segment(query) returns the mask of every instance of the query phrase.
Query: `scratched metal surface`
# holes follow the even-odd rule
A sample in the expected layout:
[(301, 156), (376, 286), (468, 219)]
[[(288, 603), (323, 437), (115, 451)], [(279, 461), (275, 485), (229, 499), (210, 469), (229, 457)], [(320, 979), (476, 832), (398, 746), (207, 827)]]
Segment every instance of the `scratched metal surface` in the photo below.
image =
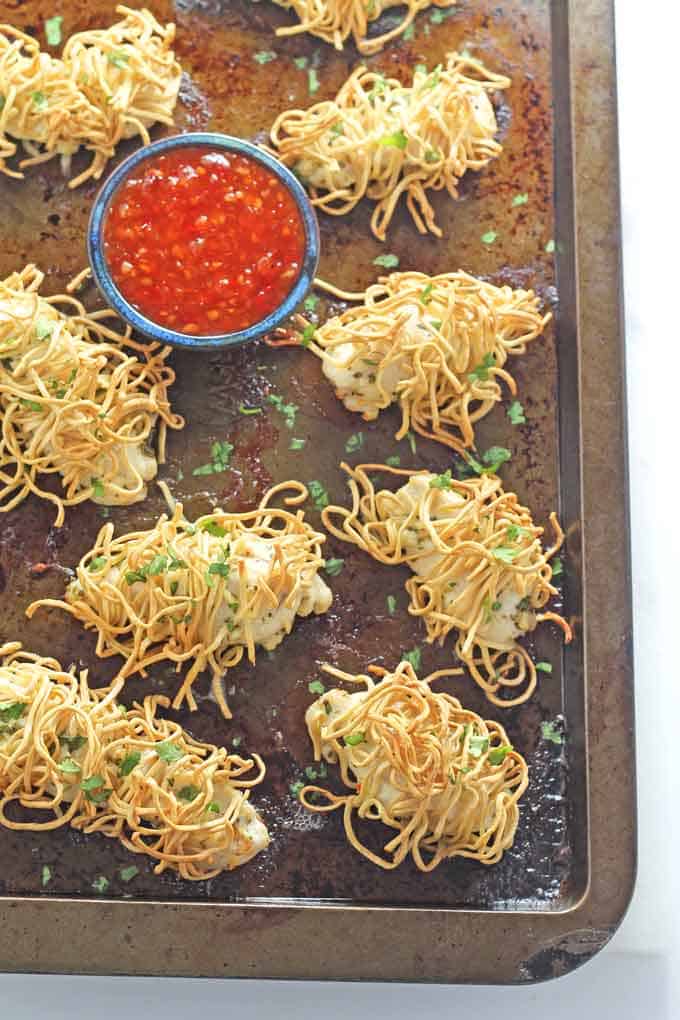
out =
[[(206, 883), (182, 883), (170, 874), (154, 876), (150, 859), (134, 857), (141, 874), (128, 886), (116, 874), (132, 857), (114, 841), (65, 831), (41, 835), (0, 831), (2, 894), (92, 896), (92, 880), (103, 874), (111, 881), (107, 896), (224, 901), (259, 899), (543, 911), (566, 909), (584, 893), (587, 872), (583, 733), (573, 732), (565, 750), (540, 740), (540, 722), (565, 712), (568, 723), (583, 716), (579, 641), (564, 657), (559, 636), (544, 626), (536, 637), (536, 656), (555, 665), (530, 704), (504, 713), (488, 705), (469, 678), (452, 679), (446, 687), (479, 713), (500, 718), (531, 765), (531, 781), (515, 846), (494, 869), (457, 859), (424, 877), (408, 862), (394, 872), (382, 872), (355, 853), (345, 841), (340, 816), (311, 816), (290, 796), (289, 787), (312, 761), (303, 718), (322, 661), (358, 672), (371, 662), (393, 665), (402, 651), (421, 646), (424, 673), (450, 663), (450, 653), (425, 645), (419, 625), (405, 613), (404, 570), (378, 566), (360, 553), (330, 539), (326, 555), (345, 557), (345, 570), (331, 581), (335, 604), (326, 616), (299, 622), (293, 634), (273, 653), (232, 671), (226, 682), (235, 719), (226, 724), (213, 702), (201, 695), (198, 713), (179, 716), (196, 737), (227, 745), (241, 737), (240, 752), (259, 751), (268, 765), (267, 781), (252, 794), (273, 835), (271, 847), (244, 868)], [(449, 50), (465, 47), (514, 81), (497, 105), (504, 152), (486, 171), (465, 177), (458, 203), (439, 195), (434, 201), (445, 238), (420, 237), (403, 209), (395, 218), (385, 247), (370, 236), (367, 203), (345, 219), (322, 217), (322, 276), (347, 289), (362, 289), (376, 277), (373, 259), (386, 250), (400, 255), (401, 266), (431, 273), (457, 269), (534, 287), (557, 314), (557, 324), (513, 366), (528, 424), (511, 428), (501, 405), (479, 427), (479, 448), (502, 443), (514, 452), (502, 475), (543, 523), (552, 507), (562, 506), (572, 480), (559, 474), (557, 339), (561, 334), (553, 258), (544, 248), (554, 234), (550, 5), (546, 0), (461, 0), (455, 13), (440, 26), (421, 15), (412, 41), (398, 43), (365, 63), (398, 76), (420, 61), (433, 67)], [(416, 455), (393, 439), (398, 416), (385, 412), (377, 423), (363, 425), (335, 400), (311, 354), (260, 347), (227, 354), (177, 354), (173, 404), (188, 420), (186, 431), (169, 436), (169, 460), (160, 473), (192, 517), (217, 506), (236, 510), (252, 505), (270, 483), (290, 477), (322, 480), (334, 501), (344, 500), (345, 488), (339, 465), (348, 437), (361, 428), (365, 437), (361, 460), (379, 461), (399, 451), (403, 465), (443, 469), (451, 463), (446, 451), (419, 439)], [(236, 0), (180, 0), (149, 4), (157, 15), (178, 21), (177, 54), (186, 71), (177, 116), (177, 129), (213, 128), (261, 141), (280, 110), (310, 104), (307, 72), (296, 68), (293, 58), (306, 55), (321, 82), (316, 99), (332, 96), (358, 59), (352, 45), (341, 55), (315, 39), (276, 40), (273, 29), (288, 19), (274, 5)], [(89, 548), (102, 522), (101, 510), (87, 505), (69, 511), (64, 529), (54, 529), (51, 509), (32, 499), (0, 520), (0, 638), (22, 640), (28, 648), (89, 666), (94, 683), (109, 681), (116, 664), (95, 659), (93, 637), (58, 611), (24, 620), (24, 608), (35, 598), (62, 594), (68, 568)], [(96, 184), (70, 192), (55, 168), (36, 169), (22, 182), (0, 179), (0, 277), (34, 260), (47, 274), (45, 292), (57, 292), (85, 263), (84, 231)], [(111, 4), (73, 0), (65, 7), (64, 33), (110, 23)], [(34, 34), (52, 11), (41, 2), (0, 2), (0, 17)], [(144, 505), (110, 511), (118, 533), (149, 525), (164, 508), (155, 488)], [(195, 479), (191, 470), (209, 459), (210, 443), (227, 438), (236, 446), (231, 473)], [(240, 402), (257, 405), (272, 392), (300, 406), (293, 434), (273, 408), (250, 418), (238, 414)], [(152, 691), (174, 692), (177, 682), (161, 664), (147, 681), (130, 681), (125, 701)], [(579, 616), (576, 544), (567, 574), (567, 614)], [(397, 594), (400, 610), (391, 618), (385, 610), (387, 594)], [(49, 864), (54, 878), (45, 891), (39, 886), (42, 865)], [(274, 49), (278, 59), (260, 66), (252, 54)], [(288, 451), (290, 434), (308, 439), (302, 452)], [(39, 560), (52, 567), (37, 579), (29, 568)], [(567, 661), (572, 683), (565, 701), (562, 666)], [(527, 191), (529, 203), (512, 208), (512, 196)], [(498, 234), (491, 247), (480, 240), (488, 229)], [(372, 826), (375, 847), (387, 832)], [(195, 688), (204, 696), (209, 685), (206, 677)], [(318, 314), (338, 308), (321, 303)], [(575, 532), (576, 519), (562, 519)]]

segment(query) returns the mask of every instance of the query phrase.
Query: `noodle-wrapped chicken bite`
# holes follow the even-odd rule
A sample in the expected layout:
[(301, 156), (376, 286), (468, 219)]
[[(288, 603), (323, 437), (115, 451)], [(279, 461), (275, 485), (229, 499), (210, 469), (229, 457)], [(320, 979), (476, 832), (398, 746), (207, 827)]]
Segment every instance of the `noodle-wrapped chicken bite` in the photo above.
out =
[[(419, 680), (410, 663), (403, 662), (377, 684), (367, 675), (354, 676), (326, 666), (326, 673), (341, 680), (362, 684), (364, 689), (355, 693), (336, 688), (325, 692), (306, 712), (306, 721), (316, 759), (339, 765), (341, 777), (349, 792), (341, 796), (316, 786), (304, 787), (299, 797), (309, 810), (323, 813), (343, 808), (345, 832), (353, 848), (383, 869), (397, 868), (410, 854), (420, 871), (430, 872), (445, 860), (462, 855), (488, 865), (497, 863), (513, 842), (519, 819), (518, 803), (528, 783), (527, 763), (512, 747), (504, 730), (498, 723), (486, 721), (445, 693), (435, 693), (427, 680)], [(375, 853), (361, 841), (354, 820), (381, 822), (398, 833), (384, 845), (384, 856)]]
[(90, 178), (99, 179), (120, 140), (139, 135), (146, 144), (150, 141), (148, 129), (153, 123), (171, 124), (182, 72), (171, 49), (176, 27), (160, 25), (147, 9), (135, 11), (121, 5), (115, 9), (125, 18), (108, 29), (79, 33), (66, 42), (61, 59), (42, 52), (34, 39), (7, 25), (0, 25), (0, 95), (3, 101), (0, 111), (0, 171), (17, 178), (24, 175), (5, 166), (5, 160), (14, 155), (19, 141), (29, 155), (19, 163), (19, 170), (60, 157), (64, 174), (70, 173), (72, 156), (82, 147), (93, 155), (90, 165), (68, 183), (72, 189)]
[[(170, 868), (186, 879), (201, 880), (242, 865), (269, 844), (268, 830), (249, 800), (250, 789), (263, 779), (264, 765), (257, 755), (247, 759), (193, 739), (175, 722), (157, 718), (157, 708), (169, 705), (169, 699), (154, 695), (127, 712), (116, 700), (117, 689), (90, 690), (86, 673), (65, 672), (57, 661), (22, 652), (18, 642), (0, 648), (0, 824), (12, 829), (47, 830), (69, 825), (89, 833), (97, 831), (120, 840), (128, 848), (156, 859), (156, 874)], [(46, 821), (35, 821), (35, 812), (46, 813)], [(24, 821), (20, 809), (30, 809), (32, 815)]]
[(63, 61), (41, 51), (37, 40), (8, 25), (0, 25), (0, 149), (0, 172), (20, 179), (24, 174), (7, 167), (6, 160), (14, 156), (20, 143), (28, 155), (20, 164), (21, 169), (59, 156), (65, 172), (69, 170), (71, 158), (81, 145), (104, 136), (104, 113), (91, 104), (75, 82)]
[(395, 438), (402, 439), (410, 429), (460, 451), (474, 443), (474, 425), (502, 399), (501, 382), (515, 395), (517, 384), (505, 366), (509, 356), (524, 354), (528, 344), (540, 336), (552, 316), (542, 313), (535, 292), (490, 284), (460, 271), (431, 277), (417, 272), (393, 273), (367, 289), (363, 303), (329, 319), (316, 330), (310, 348), (321, 359), (323, 372), (348, 410), (362, 414), (364, 420), (374, 420), (382, 410), (397, 403), (403, 417)]
[(480, 62), (452, 53), (431, 72), (416, 68), (410, 85), (360, 67), (348, 79), (334, 100), (320, 102), (305, 111), (289, 110), (277, 117), (270, 137), (280, 159), (306, 183), (315, 206), (332, 215), (348, 214), (365, 196), (377, 204), (371, 218), (372, 232), (382, 241), (402, 196), (419, 232), (442, 235), (426, 192), (446, 189), (455, 200), (458, 183), (468, 169), (479, 170), (503, 151), (496, 139), (497, 123), (488, 92), (509, 87), (510, 79), (487, 70)]
[(126, 713), (124, 725), (107, 745), (107, 759), (116, 763), (117, 779), (104, 811), (84, 828), (89, 832), (97, 831), (116, 837), (129, 849), (146, 854), (158, 861), (155, 871), (176, 870), (186, 880), (203, 880), (245, 864), (270, 843), (267, 828), (249, 799), (249, 790), (261, 782), (266, 770), (258, 755), (247, 758), (229, 754), (225, 749), (195, 741), (176, 723), (156, 718), (157, 706), (168, 707), (169, 698), (150, 697)]
[[(460, 482), (447, 473), (397, 471), (385, 465), (364, 465), (353, 469), (343, 465), (348, 474), (353, 507), (328, 506), (321, 515), (326, 527), (336, 537), (355, 544), (381, 563), (408, 565), (415, 575), (404, 585), (410, 597), (409, 613), (424, 620), (428, 642), (444, 644), (451, 632), (457, 633), (455, 652), (490, 701), (503, 708), (523, 703), (532, 695), (537, 683), (536, 665), (528, 651), (517, 640), (544, 621), (552, 621), (562, 628), (567, 641), (571, 640), (571, 628), (561, 615), (546, 609), (547, 602), (559, 593), (552, 583), (551, 559), (562, 546), (564, 535), (554, 514), (549, 518), (555, 534), (553, 544), (545, 550), (540, 542), (544, 531), (534, 523), (529, 510), (520, 504), (516, 495), (504, 491), (500, 478), (490, 474)], [(369, 476), (371, 470), (406, 478), (406, 483), (395, 491), (375, 489)]]
[(89, 102), (105, 114), (105, 139), (98, 145), (93, 166), (70, 186), (75, 186), (88, 176), (99, 177), (106, 163), (121, 140), (139, 135), (144, 144), (150, 144), (149, 127), (156, 123), (172, 126), (174, 109), (177, 102), (182, 71), (172, 50), (175, 34), (175, 24), (160, 25), (147, 9), (135, 10), (120, 5), (115, 10), (125, 18), (107, 29), (82, 32), (70, 37), (64, 48), (63, 57), (71, 76)]
[[(378, 52), (391, 40), (397, 38), (406, 31), (420, 12), (430, 7), (447, 8), (454, 6), (457, 0), (273, 0), (276, 4), (295, 13), (299, 19), (300, 24), (277, 29), (277, 35), (288, 36), (305, 32), (322, 39), (341, 51), (347, 38), (352, 37), (360, 53), (367, 55)], [(395, 27), (367, 38), (369, 27), (382, 16), (384, 12), (395, 7), (407, 7), (403, 17)]]
[[(302, 512), (268, 507), (269, 498), (286, 484), (267, 493), (258, 509), (238, 514), (218, 511), (189, 524), (179, 503), (171, 517), (162, 516), (152, 529), (115, 538), (113, 524), (103, 526), (93, 548), (79, 563), (76, 580), (69, 585), (64, 601), (44, 599), (29, 606), (29, 617), (39, 606), (58, 606), (98, 633), (97, 654), (103, 657), (122, 655), (125, 661), (118, 675), (123, 678), (146, 671), (155, 661), (174, 661), (178, 672), (184, 663), (192, 663), (172, 704), (177, 709), (186, 700), (193, 711), (196, 705), (191, 686), (201, 670), (210, 668), (213, 678), (213, 692), (226, 718), (231, 716), (220, 683), (225, 671), (239, 663), (244, 655), (254, 664), (257, 646), (273, 650), (291, 630), (297, 617), (327, 612), (333, 595), (317, 572), (325, 565), (320, 550), (326, 537), (310, 528)], [(305, 499), (307, 490), (298, 483), (290, 483), (298, 492), (288, 503)]]
[[(158, 462), (163, 462), (167, 428), (183, 428), (183, 419), (171, 412), (167, 390), (176, 377), (165, 361), (170, 350), (137, 343), (104, 325), (108, 312), (88, 314), (80, 302), (66, 295), (45, 299), (38, 292), (44, 275), (31, 265), (0, 283), (0, 412), (4, 421), (0, 441), (0, 512), (10, 511), (32, 493), (57, 506), (56, 526), (63, 525), (65, 508), (89, 500), (106, 505), (132, 504), (146, 498), (147, 484), (157, 473)], [(54, 493), (41, 487), (42, 475), (60, 474), (63, 493)], [(157, 455), (151, 447), (152, 434), (157, 427)]]

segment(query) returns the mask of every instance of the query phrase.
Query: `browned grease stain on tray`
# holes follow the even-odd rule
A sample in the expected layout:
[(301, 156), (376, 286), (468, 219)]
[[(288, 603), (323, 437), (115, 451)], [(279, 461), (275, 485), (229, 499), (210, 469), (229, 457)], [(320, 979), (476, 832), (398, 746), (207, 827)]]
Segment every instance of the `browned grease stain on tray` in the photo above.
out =
[[(339, 816), (311, 816), (288, 792), (312, 760), (303, 717), (312, 696), (307, 689), (324, 661), (358, 672), (370, 662), (394, 665), (400, 653), (419, 645), (423, 652), (423, 673), (450, 663), (450, 653), (425, 645), (419, 624), (405, 613), (404, 570), (383, 567), (331, 538), (326, 555), (344, 557), (344, 571), (330, 582), (336, 599), (327, 616), (302, 621), (275, 653), (260, 653), (256, 667), (240, 666), (225, 679), (235, 719), (226, 724), (210, 699), (200, 696), (198, 713), (179, 717), (198, 738), (262, 753), (268, 767), (267, 780), (252, 794), (272, 833), (272, 846), (243, 869), (202, 884), (182, 883), (171, 874), (155, 877), (149, 858), (134, 857), (141, 874), (125, 886), (117, 872), (134, 858), (114, 841), (63, 831), (52, 834), (0, 833), (3, 868), (0, 890), (14, 895), (39, 891), (41, 867), (48, 863), (54, 875), (46, 893), (91, 894), (91, 882), (101, 874), (112, 880), (107, 894), (179, 899), (300, 898), (400, 905), (554, 909), (567, 906), (580, 891), (583, 862), (572, 856), (573, 833), (585, 827), (584, 804), (570, 804), (569, 777), (562, 748), (540, 741), (540, 720), (562, 712), (560, 636), (542, 627), (536, 639), (536, 655), (555, 664), (532, 703), (504, 714), (487, 703), (469, 678), (452, 679), (446, 687), (482, 715), (499, 716), (531, 766), (531, 777), (515, 846), (494, 869), (458, 859), (423, 877), (409, 862), (394, 872), (381, 872), (347, 846)], [(556, 310), (553, 260), (543, 249), (553, 234), (549, 5), (545, 2), (469, 0), (440, 26), (421, 15), (414, 36), (364, 63), (401, 77), (417, 62), (435, 66), (449, 50), (466, 48), (514, 81), (497, 105), (505, 152), (485, 172), (465, 178), (456, 204), (441, 194), (433, 199), (445, 238), (419, 237), (403, 208), (396, 216), (384, 247), (370, 235), (368, 203), (344, 219), (321, 217), (323, 276), (348, 289), (362, 289), (379, 275), (372, 259), (385, 250), (399, 254), (402, 268), (434, 273), (462, 269), (500, 281), (531, 286)], [(270, 484), (291, 477), (322, 480), (334, 500), (343, 500), (347, 489), (338, 466), (351, 433), (364, 432), (363, 460), (379, 461), (399, 451), (403, 465), (443, 469), (451, 463), (446, 451), (419, 439), (415, 457), (406, 442), (395, 444), (396, 413), (384, 413), (378, 423), (363, 424), (336, 401), (311, 354), (256, 346), (231, 353), (175, 354), (174, 406), (189, 421), (185, 432), (169, 436), (169, 460), (160, 472), (191, 517), (217, 506), (232, 510), (250, 506)], [(307, 36), (278, 41), (272, 32), (287, 16), (267, 2), (183, 0), (176, 5), (177, 53), (186, 71), (176, 123), (180, 130), (214, 129), (261, 141), (278, 111), (333, 96), (358, 59), (352, 46), (342, 54)], [(105, 683), (115, 672), (115, 661), (98, 662), (92, 637), (59, 612), (38, 614), (30, 624), (23, 619), (26, 605), (36, 597), (60, 595), (73, 567), (104, 523), (101, 510), (87, 504), (70, 511), (61, 532), (51, 527), (53, 510), (32, 500), (0, 519), (0, 638), (23, 640), (28, 648), (89, 666), (95, 683)], [(24, 182), (0, 180), (0, 276), (34, 260), (48, 275), (45, 291), (56, 293), (85, 262), (84, 231), (96, 184), (71, 193), (55, 167), (32, 169)], [(502, 443), (514, 451), (503, 477), (544, 523), (558, 499), (555, 329), (512, 365), (529, 424), (512, 429), (501, 405), (478, 427), (480, 448)], [(109, 511), (118, 533), (151, 525), (164, 506), (156, 489), (143, 505)], [(73, 2), (65, 18), (65, 33), (110, 22), (111, 4)], [(234, 442), (233, 472), (195, 478), (192, 469), (208, 460), (212, 440)], [(149, 691), (173, 693), (179, 681), (161, 664), (147, 681), (131, 681), (124, 695), (127, 703)], [(36, 35), (49, 13), (42, 3), (14, 4), (2, 17)], [(292, 432), (265, 397), (278, 394), (301, 408)], [(316, 70), (321, 88), (310, 98), (307, 73), (293, 63), (303, 55)], [(376, 850), (389, 834), (373, 824), (364, 833)], [(274, 49), (278, 59), (259, 66), (252, 55)], [(34, 578), (29, 567), (39, 560), (53, 565), (46, 574)], [(266, 408), (260, 416), (241, 416), (240, 403)], [(160, 17), (173, 16), (171, 3), (149, 4)], [(389, 593), (398, 597), (399, 611), (391, 618), (385, 608)], [(307, 439), (301, 453), (288, 450), (292, 435)], [(528, 192), (528, 204), (511, 207), (514, 194)], [(491, 247), (480, 240), (491, 229), (499, 235)], [(129, 142), (118, 150), (118, 161), (134, 148)], [(321, 302), (318, 313), (337, 307)], [(207, 692), (207, 678), (195, 689)]]

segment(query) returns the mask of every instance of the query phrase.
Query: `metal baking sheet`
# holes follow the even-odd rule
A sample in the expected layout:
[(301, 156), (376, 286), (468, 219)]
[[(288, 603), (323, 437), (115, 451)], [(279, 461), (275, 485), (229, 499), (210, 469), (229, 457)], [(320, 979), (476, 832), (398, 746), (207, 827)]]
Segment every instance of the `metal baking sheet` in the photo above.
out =
[[(64, 830), (50, 835), (0, 831), (0, 966), (15, 970), (502, 982), (531, 981), (565, 972), (592, 955), (609, 939), (627, 905), (634, 874), (634, 766), (632, 744), (630, 617), (612, 10), (608, 0), (460, 0), (454, 13), (438, 26), (421, 14), (413, 37), (364, 62), (396, 77), (418, 62), (434, 66), (449, 50), (466, 48), (514, 82), (497, 104), (504, 152), (484, 172), (464, 177), (460, 200), (434, 199), (444, 238), (420, 237), (403, 209), (395, 218), (385, 247), (370, 236), (368, 203), (343, 219), (321, 216), (322, 276), (349, 290), (364, 289), (378, 274), (372, 259), (385, 250), (399, 254), (402, 268), (433, 273), (461, 269), (499, 281), (534, 287), (556, 316), (545, 337), (512, 363), (529, 424), (512, 428), (501, 404), (478, 427), (479, 446), (503, 444), (514, 453), (502, 476), (543, 524), (555, 506), (568, 533), (563, 611), (575, 624), (576, 639), (566, 650), (550, 628), (539, 629), (534, 650), (555, 665), (529, 704), (504, 712), (488, 704), (469, 677), (449, 680), (445, 688), (486, 717), (499, 718), (529, 762), (531, 776), (515, 845), (493, 869), (457, 858), (425, 876), (407, 862), (394, 872), (381, 872), (347, 845), (339, 816), (310, 816), (289, 793), (312, 759), (303, 716), (321, 662), (360, 672), (370, 662), (392, 666), (407, 649), (422, 648), (424, 673), (450, 663), (450, 653), (425, 645), (419, 623), (405, 614), (404, 570), (378, 566), (360, 552), (329, 539), (326, 555), (345, 557), (345, 570), (331, 581), (335, 604), (324, 617), (304, 620), (274, 653), (259, 655), (256, 668), (241, 665), (226, 678), (234, 719), (227, 724), (199, 681), (199, 712), (178, 717), (199, 738), (263, 754), (268, 778), (252, 795), (273, 835), (271, 847), (244, 868), (204, 883), (184, 883), (169, 873), (154, 877), (150, 858), (133, 858), (141, 873), (127, 886), (116, 875), (131, 856), (114, 841)], [(311, 354), (258, 346), (230, 353), (175, 354), (174, 406), (187, 417), (187, 429), (169, 437), (169, 460), (160, 472), (192, 517), (216, 507), (249, 508), (272, 481), (321, 479), (335, 502), (347, 498), (341, 459), (379, 461), (399, 451), (403, 466), (447, 468), (451, 456), (434, 444), (418, 439), (416, 454), (394, 440), (396, 412), (365, 426), (338, 404)], [(271, 3), (246, 0), (179, 0), (146, 5), (178, 26), (176, 52), (186, 72), (176, 119), (178, 130), (210, 128), (262, 141), (278, 111), (333, 96), (359, 58), (351, 45), (342, 54), (307, 36), (275, 40), (273, 28), (291, 19)], [(94, 683), (108, 682), (116, 664), (95, 659), (93, 636), (58, 611), (23, 618), (29, 601), (62, 593), (65, 573), (90, 546), (103, 520), (94, 505), (71, 509), (64, 529), (52, 528), (53, 509), (31, 500), (0, 520), (0, 638), (21, 640), (31, 649), (89, 666)], [(84, 231), (96, 184), (70, 192), (56, 168), (42, 167), (20, 182), (0, 179), (0, 277), (34, 260), (47, 274), (46, 292), (57, 293), (85, 263)], [(308, 438), (303, 452), (288, 451), (290, 433), (275, 410), (244, 418), (238, 404), (260, 404), (273, 392), (300, 406), (295, 434)], [(112, 22), (111, 4), (73, 0), (64, 6), (64, 34)], [(143, 505), (109, 511), (118, 533), (150, 525), (164, 508), (155, 489)], [(40, 2), (0, 2), (0, 18), (39, 35), (47, 11)], [(210, 442), (227, 438), (236, 446), (231, 474), (194, 478), (190, 470), (209, 459)], [(130, 681), (124, 699), (176, 689), (177, 679), (161, 664), (147, 681)], [(569, 737), (562, 747), (540, 740), (540, 722), (562, 716)], [(307, 72), (293, 63), (301, 55), (316, 69), (320, 90), (310, 98)], [(362, 458), (345, 454), (345, 441), (360, 428), (365, 434)], [(105, 897), (95, 896), (91, 883), (102, 874), (111, 880)], [(386, 594), (397, 594), (401, 610), (392, 618), (384, 610)], [(261, 66), (252, 55), (274, 49), (277, 59)], [(30, 568), (38, 560), (53, 566), (36, 578)], [(42, 890), (41, 869), (47, 863), (54, 879)], [(527, 192), (528, 203), (513, 208), (512, 197)], [(498, 233), (493, 246), (480, 241), (489, 229)]]

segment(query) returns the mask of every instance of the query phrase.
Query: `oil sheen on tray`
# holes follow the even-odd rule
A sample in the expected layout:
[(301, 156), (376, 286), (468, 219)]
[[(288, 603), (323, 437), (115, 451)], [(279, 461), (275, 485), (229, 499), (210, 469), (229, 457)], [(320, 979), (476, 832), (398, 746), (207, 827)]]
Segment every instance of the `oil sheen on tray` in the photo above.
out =
[[(260, 651), (256, 668), (241, 664), (225, 680), (234, 719), (225, 723), (204, 682), (195, 685), (200, 711), (178, 717), (198, 739), (262, 754), (268, 768), (265, 782), (252, 795), (271, 832), (271, 846), (247, 866), (196, 887), (168, 873), (156, 878), (149, 858), (129, 855), (116, 841), (65, 831), (41, 834), (0, 831), (3, 894), (90, 895), (100, 875), (110, 880), (106, 896), (130, 895), (152, 899), (293, 899), (418, 906), (546, 910), (564, 909), (580, 897), (586, 881), (582, 741), (577, 735), (563, 746), (541, 740), (541, 723), (567, 711), (561, 687), (564, 656), (578, 657), (578, 641), (565, 654), (559, 634), (546, 627), (536, 637), (536, 658), (553, 663), (552, 675), (541, 674), (538, 693), (526, 704), (505, 713), (488, 704), (469, 677), (455, 677), (441, 686), (484, 717), (498, 718), (531, 768), (516, 844), (493, 869), (457, 858), (425, 876), (410, 863), (383, 873), (350, 849), (338, 815), (309, 815), (289, 791), (313, 764), (303, 714), (315, 696), (307, 690), (325, 661), (354, 673), (373, 663), (394, 667), (402, 653), (419, 646), (422, 652), (421, 676), (451, 663), (451, 651), (426, 646), (420, 624), (406, 614), (405, 568), (380, 567), (358, 550), (328, 539), (326, 557), (344, 557), (344, 570), (329, 581), (336, 597), (328, 615), (299, 621), (290, 637), (272, 654)], [(463, 0), (439, 25), (429, 11), (417, 18), (414, 36), (391, 45), (364, 63), (398, 78), (419, 62), (434, 68), (451, 49), (466, 49), (513, 82), (498, 98), (497, 112), (504, 152), (481, 173), (465, 176), (457, 203), (441, 193), (433, 199), (444, 238), (420, 237), (405, 209), (399, 209), (383, 246), (369, 233), (370, 202), (343, 218), (320, 216), (322, 240), (321, 276), (348, 290), (362, 290), (382, 272), (372, 262), (380, 254), (395, 253), (404, 268), (432, 274), (460, 269), (535, 290), (557, 319), (513, 366), (528, 424), (512, 427), (506, 415), (509, 399), (498, 405), (477, 428), (479, 449), (502, 444), (513, 451), (500, 475), (544, 525), (551, 509), (560, 509), (556, 344), (560, 329), (555, 283), (549, 3), (537, 0)], [(248, 509), (271, 483), (290, 478), (322, 481), (333, 501), (344, 503), (346, 491), (340, 460), (380, 462), (399, 452), (402, 466), (446, 470), (451, 454), (427, 440), (396, 443), (397, 409), (367, 425), (344, 409), (321, 376), (319, 360), (301, 349), (271, 349), (261, 344), (228, 353), (174, 354), (173, 406), (187, 419), (187, 429), (168, 438), (168, 463), (159, 471), (191, 519), (214, 508)], [(177, 21), (177, 56), (185, 70), (175, 124), (180, 131), (209, 128), (262, 142), (278, 112), (333, 96), (358, 59), (353, 45), (341, 53), (305, 35), (279, 40), (273, 30), (291, 19), (274, 4), (235, 0), (182, 0), (147, 4), (158, 18)], [(165, 508), (156, 485), (147, 500), (138, 506), (103, 510), (87, 503), (69, 511), (63, 529), (52, 528), (53, 508), (32, 499), (0, 520), (0, 638), (22, 640), (27, 648), (90, 667), (93, 686), (110, 680), (116, 664), (95, 659), (93, 636), (56, 611), (25, 621), (24, 609), (33, 599), (62, 595), (68, 573), (91, 544), (106, 515), (121, 533), (149, 526)], [(85, 264), (85, 226), (97, 185), (91, 181), (72, 193), (56, 164), (32, 169), (24, 181), (0, 180), (0, 277), (34, 260), (47, 274), (45, 293), (58, 292)], [(72, 0), (65, 13), (63, 34), (110, 23), (110, 4)], [(174, 692), (178, 682), (161, 664), (146, 681), (129, 681), (121, 700), (127, 703), (146, 692)], [(192, 470), (210, 460), (211, 442), (233, 442), (232, 471), (195, 477)], [(26, 31), (39, 31), (45, 8), (31, 1), (14, 5), (4, 17)], [(276, 395), (299, 407), (292, 432), (268, 396)], [(349, 455), (344, 446), (360, 430), (364, 446)], [(140, 873), (126, 885), (120, 869), (134, 862)], [(316, 314), (338, 312), (342, 305), (321, 299)], [(571, 594), (567, 573), (567, 616), (581, 613)], [(291, 436), (307, 440), (302, 450), (289, 450)], [(262, 414), (242, 415), (239, 406), (263, 407)], [(97, 299), (92, 288), (81, 295), (91, 308)], [(387, 596), (396, 595), (398, 611), (388, 613)], [(120, 161), (134, 146), (126, 142), (115, 155)], [(40, 885), (45, 864), (52, 874), (48, 886)], [(365, 835), (379, 847), (385, 831)], [(254, 56), (274, 51), (277, 59), (260, 62)], [(309, 520), (319, 527), (318, 513), (310, 502)], [(35, 563), (50, 564), (44, 573), (31, 572)]]

